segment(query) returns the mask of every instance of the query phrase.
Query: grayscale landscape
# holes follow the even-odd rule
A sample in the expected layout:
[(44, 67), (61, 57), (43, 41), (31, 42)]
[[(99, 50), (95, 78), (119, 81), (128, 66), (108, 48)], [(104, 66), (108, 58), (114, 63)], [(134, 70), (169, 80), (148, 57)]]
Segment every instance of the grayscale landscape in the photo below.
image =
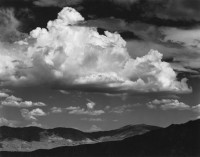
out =
[(200, 157), (200, 152), (200, 9), (200, 0), (56, 0), (0, 0), (0, 157), (132, 157)]

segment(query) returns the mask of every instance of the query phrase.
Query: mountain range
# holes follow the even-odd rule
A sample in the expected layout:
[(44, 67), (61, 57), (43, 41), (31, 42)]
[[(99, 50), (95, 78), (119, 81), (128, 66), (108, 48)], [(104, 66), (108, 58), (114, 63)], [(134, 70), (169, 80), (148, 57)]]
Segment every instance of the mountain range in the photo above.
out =
[[(102, 142), (98, 143), (78, 145), (79, 146), (66, 146), (52, 149), (48, 150), (42, 149), (30, 152), (11, 152), (1, 151), (0, 154), (1, 157), (25, 157), (29, 156), (34, 157), (61, 157), (65, 156), (70, 157), (134, 157), (194, 157), (200, 157), (200, 119), (196, 120), (190, 121), (184, 124), (173, 124), (166, 128), (153, 129), (153, 130), (145, 133), (133, 136), (129, 136), (129, 137), (122, 140)], [(93, 133), (97, 135), (104, 134), (102, 132), (98, 133)], [(129, 126), (124, 128), (125, 130), (130, 127)]]
[(0, 127), (0, 150), (3, 151), (31, 151), (39, 149), (50, 149), (63, 146), (73, 146), (77, 145), (97, 143), (101, 142), (110, 141), (122, 140), (126, 138), (141, 134), (143, 134), (149, 131), (160, 129), (159, 127), (146, 125), (142, 124), (143, 125), (130, 125), (114, 130), (107, 131), (91, 132), (83, 132), (79, 130), (71, 128), (63, 128), (45, 129), (37, 127), (14, 128), (9, 127), (5, 126)]

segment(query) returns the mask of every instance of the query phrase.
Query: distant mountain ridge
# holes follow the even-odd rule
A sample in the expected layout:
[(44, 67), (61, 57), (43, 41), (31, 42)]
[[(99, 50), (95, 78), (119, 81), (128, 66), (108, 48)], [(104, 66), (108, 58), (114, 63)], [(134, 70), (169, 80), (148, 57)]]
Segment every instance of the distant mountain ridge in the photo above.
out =
[(166, 128), (154, 130), (141, 135), (138, 135), (124, 139), (124, 140), (119, 141), (101, 142), (103, 143), (81, 145), (72, 147), (62, 147), (56, 148), (49, 150), (39, 150), (31, 152), (0, 152), (0, 156), (5, 157), (25, 157), (29, 156), (34, 157), (61, 157), (65, 156), (70, 157), (200, 157), (200, 119), (198, 120), (191, 121), (184, 124), (171, 125)]
[(107, 131), (91, 132), (83, 132), (79, 130), (71, 128), (61, 128), (45, 129), (37, 127), (14, 128), (9, 127), (5, 126), (0, 127), (0, 151), (31, 151), (39, 149), (50, 149), (63, 146), (72, 146), (86, 144), (90, 144), (108, 141), (112, 141), (123, 140), (123, 139), (137, 135), (143, 134), (149, 131), (160, 129), (160, 127), (153, 126), (147, 125), (130, 125), (114, 130)]

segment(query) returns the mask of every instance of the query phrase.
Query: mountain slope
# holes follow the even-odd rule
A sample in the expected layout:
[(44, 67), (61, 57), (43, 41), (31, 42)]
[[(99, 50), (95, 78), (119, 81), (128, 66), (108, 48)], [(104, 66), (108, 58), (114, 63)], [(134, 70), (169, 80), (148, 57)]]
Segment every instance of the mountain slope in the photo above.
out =
[(191, 121), (187, 123), (178, 125), (172, 125), (166, 128), (152, 131), (145, 134), (132, 137), (126, 139), (121, 141), (107, 142), (95, 144), (74, 146), (75, 147), (63, 147), (57, 148), (50, 150), (39, 150), (32, 152), (25, 153), (15, 152), (1, 152), (2, 157), (25, 157), (29, 156), (34, 157), (61, 157), (65, 156), (70, 157), (134, 157), (178, 157), (200, 157), (200, 120), (194, 120), (196, 121)]
[(64, 128), (44, 129), (36, 127), (17, 128), (5, 127), (7, 126), (0, 127), (0, 150), (3, 151), (31, 151), (39, 149), (51, 149), (56, 147), (67, 146), (72, 146), (76, 145), (96, 143), (100, 142), (109, 141), (121, 140), (126, 138), (129, 137), (145, 133), (152, 130), (159, 129), (159, 127), (144, 125), (131, 125), (119, 129), (107, 131), (95, 132), (89, 133), (70, 128)]

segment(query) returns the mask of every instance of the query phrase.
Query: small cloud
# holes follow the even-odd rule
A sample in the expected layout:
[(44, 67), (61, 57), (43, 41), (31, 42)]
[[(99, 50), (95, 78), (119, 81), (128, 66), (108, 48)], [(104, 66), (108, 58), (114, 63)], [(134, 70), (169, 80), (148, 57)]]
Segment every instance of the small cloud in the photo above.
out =
[(151, 103), (148, 103), (146, 104), (148, 108), (152, 109), (156, 109), (157, 107), (157, 106)]
[(192, 106), (191, 110), (199, 115), (197, 117), (199, 120), (200, 116), (200, 104), (199, 104), (195, 106)]
[(103, 130), (99, 127), (95, 125), (92, 125), (90, 129), (87, 131), (92, 132), (101, 131)]
[(95, 106), (96, 105), (95, 102), (91, 101), (92, 100), (86, 99), (89, 101), (86, 105), (88, 109), (93, 109)]
[(69, 95), (71, 93), (65, 90), (59, 90), (59, 92), (65, 95)]
[(5, 98), (9, 96), (7, 93), (0, 92), (0, 98)]
[(135, 107), (137, 106), (133, 104), (133, 105), (128, 104), (126, 105), (117, 106), (113, 108), (111, 108), (110, 112), (114, 113), (121, 114), (125, 112), (130, 112), (134, 110), (134, 106)]
[(11, 93), (11, 90), (6, 89), (2, 89), (1, 91), (0, 89), (0, 100), (1, 98), (5, 98), (9, 97), (9, 94), (7, 93)]
[(199, 104), (195, 106), (192, 106), (193, 111), (200, 113), (200, 104)]
[(34, 121), (35, 122), (31, 122), (33, 123), (27, 125), (27, 127), (33, 126), (42, 128), (43, 127), (42, 124), (38, 123)]
[(6, 101), (9, 101), (7, 102), (11, 101), (18, 102), (18, 101), (22, 101), (22, 98), (14, 97), (16, 96), (10, 95), (12, 96), (8, 96), (6, 99)]
[(62, 108), (56, 107), (52, 107), (51, 110), (52, 113), (61, 113), (63, 111)]
[(94, 122), (100, 122), (105, 121), (103, 119), (99, 118), (82, 118), (81, 120), (85, 121)]
[(113, 122), (117, 122), (120, 121), (116, 119), (114, 120), (113, 121)]
[(90, 109), (88, 110), (83, 108), (70, 106), (71, 107), (66, 108), (66, 111), (67, 109), (69, 114), (84, 115), (97, 116), (101, 115), (105, 113), (103, 110), (94, 110)]
[(108, 104), (105, 108), (105, 110), (109, 110), (111, 108)]
[(48, 115), (41, 109), (39, 108), (36, 109), (32, 109), (34, 110), (30, 111), (27, 109), (22, 109), (21, 112), (22, 117), (23, 117), (27, 120), (37, 120), (37, 117), (44, 116)]
[(80, 109), (80, 107), (70, 106), (71, 107), (67, 107), (66, 110), (76, 110)]

